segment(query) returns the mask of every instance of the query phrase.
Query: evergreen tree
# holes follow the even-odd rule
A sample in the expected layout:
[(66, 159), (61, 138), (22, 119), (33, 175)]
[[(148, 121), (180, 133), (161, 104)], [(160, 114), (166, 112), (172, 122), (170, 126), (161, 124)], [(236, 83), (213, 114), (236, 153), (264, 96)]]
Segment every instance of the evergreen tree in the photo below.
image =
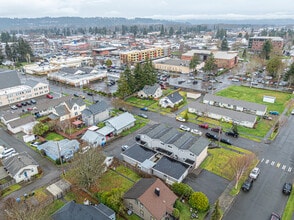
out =
[(247, 52), (246, 47), (243, 51), (242, 56), (243, 59), (246, 59), (247, 57)]
[(11, 61), (12, 59), (12, 52), (11, 48), (7, 42), (5, 46), (5, 51), (7, 59)]
[(197, 54), (194, 54), (189, 64), (189, 68), (192, 70), (193, 70), (194, 73), (197, 73), (197, 70), (195, 69), (199, 63), (199, 58)]
[(203, 69), (203, 70), (207, 72), (211, 72), (215, 70), (217, 67), (215, 60), (214, 55), (211, 53), (206, 61), (204, 66)]
[(143, 72), (142, 67), (140, 63), (137, 63), (134, 70), (134, 74), (135, 82), (136, 82), (135, 85), (135, 91), (139, 91), (139, 90), (143, 89), (143, 88), (145, 84), (145, 77)]
[(160, 36), (163, 36), (164, 34), (164, 27), (165, 26), (161, 25), (160, 34)]
[(157, 77), (155, 69), (152, 64), (152, 61), (148, 59), (147, 59), (145, 63), (144, 64), (143, 68), (144, 78), (145, 79), (144, 82), (145, 85), (152, 85), (157, 82)]
[(229, 50), (228, 43), (226, 38), (224, 38), (221, 43), (221, 51), (228, 51)]
[(263, 43), (262, 53), (263, 57), (267, 60), (271, 59), (270, 58), (270, 54), (272, 50), (272, 44), (270, 40), (266, 40), (264, 44)]
[(117, 93), (118, 97), (123, 98), (127, 97), (127, 96), (132, 94), (134, 90), (135, 86), (135, 81), (132, 73), (128, 66), (125, 71), (124, 71), (120, 74), (120, 78), (118, 81), (118, 86)]
[(284, 79), (285, 81), (289, 81), (289, 84), (293, 84), (294, 82), (294, 63), (292, 63), (289, 68), (289, 69), (285, 74)]
[(172, 27), (170, 27), (169, 32), (169, 36), (175, 35), (174, 34), (174, 28)]

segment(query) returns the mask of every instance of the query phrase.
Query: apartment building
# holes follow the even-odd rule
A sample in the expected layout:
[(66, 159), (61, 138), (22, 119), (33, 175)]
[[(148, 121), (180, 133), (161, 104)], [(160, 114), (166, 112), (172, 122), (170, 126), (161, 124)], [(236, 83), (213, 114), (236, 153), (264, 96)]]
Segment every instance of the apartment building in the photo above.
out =
[(170, 55), (170, 48), (167, 46), (163, 46), (165, 47), (158, 47), (150, 48), (142, 50), (136, 50), (121, 52), (120, 55), (120, 60), (122, 64), (133, 63), (135, 63), (145, 61), (148, 59), (151, 60), (168, 56)]
[(272, 44), (273, 48), (273, 51), (280, 52), (282, 52), (283, 46), (283, 39), (280, 37), (272, 37), (263, 36), (259, 37), (250, 37), (249, 39), (248, 48), (252, 51), (257, 52), (261, 52), (263, 47), (263, 44), (268, 40), (270, 40)]

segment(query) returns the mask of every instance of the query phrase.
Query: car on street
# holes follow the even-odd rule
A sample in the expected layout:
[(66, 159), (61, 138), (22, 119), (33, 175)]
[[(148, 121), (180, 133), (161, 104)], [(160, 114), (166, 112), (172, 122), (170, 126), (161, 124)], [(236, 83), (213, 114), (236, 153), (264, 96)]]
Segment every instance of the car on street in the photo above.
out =
[(90, 92), (88, 92), (87, 95), (89, 96), (93, 96), (94, 94)]
[(206, 135), (205, 136), (210, 139), (217, 140), (218, 140), (218, 137), (215, 135), (208, 132), (204, 134)]
[(270, 218), (270, 220), (280, 220), (281, 218), (281, 216), (275, 212), (272, 212)]
[(269, 114), (274, 115), (279, 115), (279, 112), (275, 111), (269, 111)]
[(128, 149), (130, 147), (127, 145), (122, 145), (121, 147), (122, 151), (124, 151)]
[(138, 114), (138, 116), (146, 119), (149, 117), (145, 114), (141, 113), (142, 114)]
[(291, 115), (294, 115), (294, 108), (291, 112)]
[(79, 95), (78, 94), (74, 94), (73, 93), (74, 97), (79, 97)]
[(21, 109), (22, 105), (21, 103), (17, 103), (16, 105), (19, 109), (20, 107)]
[(182, 125), (180, 125), (180, 129), (184, 131), (190, 131), (191, 130), (188, 126)]
[(233, 131), (229, 131), (225, 133), (227, 136), (231, 136), (237, 138), (238, 138), (239, 134)]
[(256, 168), (253, 168), (249, 175), (249, 177), (255, 180), (256, 180), (260, 173), (260, 169), (258, 167), (254, 167)]
[(182, 122), (186, 122), (186, 120), (182, 117), (181, 116), (177, 116), (176, 119), (178, 121)]
[(222, 133), (222, 128), (218, 127), (214, 127), (216, 128), (211, 128), (211, 131), (219, 133)]
[(207, 124), (199, 124), (198, 126), (202, 128), (207, 129), (209, 128), (209, 125)]
[(286, 195), (290, 195), (292, 190), (292, 184), (290, 183), (284, 183), (282, 192)]
[(46, 97), (50, 99), (53, 99), (53, 96), (51, 94), (47, 94)]
[(202, 135), (202, 132), (196, 129), (191, 129), (191, 133), (198, 135), (202, 136), (200, 135)]
[(148, 111), (148, 108), (147, 107), (143, 107), (139, 109), (143, 111)]
[(30, 145), (34, 147), (38, 147), (40, 144), (40, 142), (35, 141), (30, 144)]
[(15, 110), (19, 108), (15, 105), (13, 105), (9, 107), (13, 110)]
[(32, 99), (30, 100), (31, 104), (36, 104), (38, 102), (34, 99)]
[(222, 138), (221, 137), (220, 142), (230, 145), (232, 145), (229, 139)]
[(8, 157), (11, 156), (11, 155), (16, 153), (15, 149), (13, 148), (7, 148), (9, 149), (5, 149), (0, 155), (0, 158), (3, 159)]
[(246, 179), (246, 180), (243, 184), (241, 188), (244, 192), (245, 192), (249, 191), (252, 187), (253, 186), (253, 182), (254, 180), (253, 179), (249, 177), (249, 178)]

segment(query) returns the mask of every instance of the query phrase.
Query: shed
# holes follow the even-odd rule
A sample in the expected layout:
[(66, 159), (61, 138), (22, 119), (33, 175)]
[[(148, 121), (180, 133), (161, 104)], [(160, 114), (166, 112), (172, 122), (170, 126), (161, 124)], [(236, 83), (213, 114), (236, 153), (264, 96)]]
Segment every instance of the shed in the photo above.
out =
[(263, 96), (263, 102), (274, 103), (275, 103), (276, 97), (270, 96)]
[(49, 185), (46, 189), (52, 194), (55, 199), (61, 198), (64, 195), (70, 190), (71, 184), (67, 181), (63, 179), (62, 179), (58, 181), (53, 184)]

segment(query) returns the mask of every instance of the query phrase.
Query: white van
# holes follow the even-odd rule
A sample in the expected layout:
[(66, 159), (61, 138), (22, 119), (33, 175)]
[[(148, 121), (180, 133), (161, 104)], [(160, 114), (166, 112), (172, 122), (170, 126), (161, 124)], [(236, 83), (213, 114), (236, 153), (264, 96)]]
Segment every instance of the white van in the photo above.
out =
[(0, 158), (2, 159), (7, 157), (11, 155), (16, 153), (15, 149), (14, 148), (10, 148), (5, 150), (1, 153), (3, 154), (0, 154)]

